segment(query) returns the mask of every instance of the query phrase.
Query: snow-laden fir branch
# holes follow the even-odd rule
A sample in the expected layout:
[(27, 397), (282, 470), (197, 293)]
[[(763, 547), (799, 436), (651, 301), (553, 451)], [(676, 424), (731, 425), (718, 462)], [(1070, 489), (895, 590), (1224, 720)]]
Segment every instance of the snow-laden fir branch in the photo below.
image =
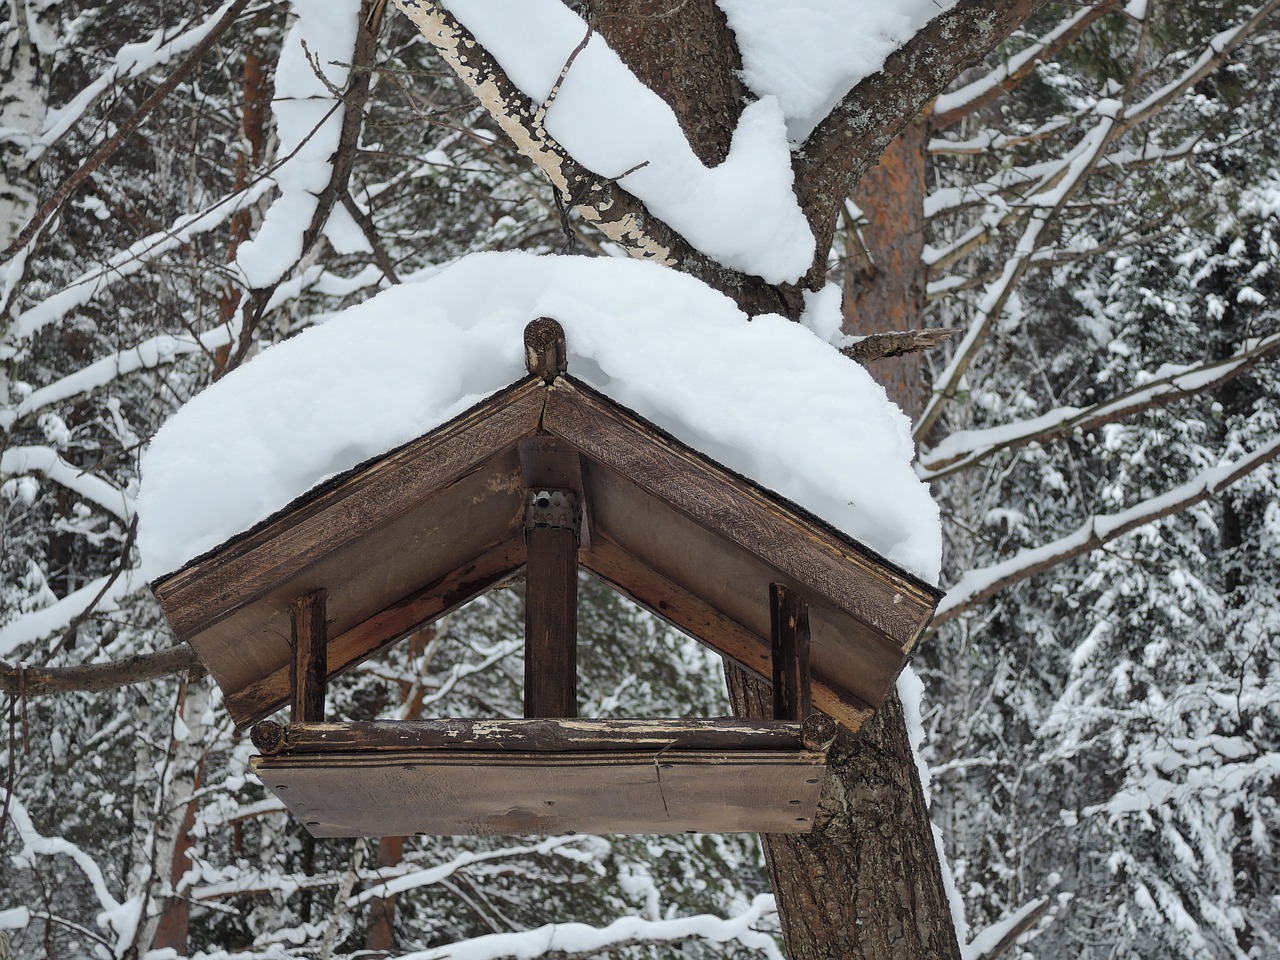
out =
[(1063, 406), (1031, 419), (979, 430), (959, 431), (950, 435), (934, 447), (922, 450), (918, 472), (924, 480), (932, 481), (973, 466), (997, 452), (1088, 430), (1155, 408), (1165, 406), (1217, 388), (1280, 352), (1280, 333), (1247, 344), (1228, 358), (1159, 371), (1146, 382), (1112, 398), (1085, 408)]
[(1191, 480), (1118, 513), (1092, 516), (1071, 533), (1039, 547), (1023, 549), (1008, 559), (987, 567), (966, 571), (948, 591), (938, 608), (933, 621), (934, 625), (953, 619), (1010, 586), (1105, 545), (1130, 532), (1168, 516), (1185, 511), (1192, 506), (1217, 495), (1244, 477), (1280, 456), (1280, 438), (1275, 438), (1251, 454), (1236, 461), (1205, 470)]

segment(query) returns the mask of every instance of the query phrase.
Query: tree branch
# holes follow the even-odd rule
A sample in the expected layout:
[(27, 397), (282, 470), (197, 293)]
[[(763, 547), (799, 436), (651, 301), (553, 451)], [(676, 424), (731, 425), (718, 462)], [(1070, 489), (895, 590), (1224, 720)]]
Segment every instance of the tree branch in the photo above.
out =
[(1038, 42), (1012, 56), (998, 68), (953, 92), (940, 96), (935, 103), (931, 123), (932, 129), (941, 130), (953, 125), (1002, 95), (1015, 89), (1031, 75), (1039, 64), (1057, 53), (1080, 36), (1098, 19), (1117, 8), (1119, 0), (1103, 0), (1092, 7), (1086, 7), (1060, 24)]
[(166, 79), (120, 126), (116, 132), (65, 181), (43, 205), (10, 246), (0, 254), (0, 264), (9, 261), (29, 243), (43, 226), (90, 176), (119, 150), (145, 118), (183, 81), (222, 35), (238, 18), (250, 0), (236, 0), (219, 20)]
[(1024, 549), (1006, 561), (966, 572), (944, 597), (932, 622), (934, 626), (963, 614), (1006, 588), (1081, 555), (1091, 552), (1136, 529), (1185, 510), (1220, 493), (1250, 473), (1280, 456), (1280, 437), (1250, 455), (1232, 463), (1206, 470), (1192, 480), (1117, 514), (1093, 516), (1072, 533), (1039, 547)]
[(842, 354), (864, 365), (882, 359), (933, 349), (963, 330), (959, 328), (936, 328), (869, 334), (854, 344), (841, 350)]
[(1064, 407), (1020, 424), (1007, 424), (983, 430), (965, 431), (953, 434), (935, 447), (922, 453), (923, 479), (932, 481), (974, 466), (998, 452), (1090, 430), (1153, 409), (1161, 408), (1216, 388), (1249, 371), (1259, 363), (1280, 353), (1280, 334), (1273, 334), (1221, 360), (1210, 361), (1184, 368), (1175, 373), (1156, 379), (1087, 408)]
[(819, 287), (826, 271), (826, 259), (839, 211), (855, 185), (908, 123), (966, 67), (978, 62), (1046, 0), (961, 0), (950, 10), (937, 17), (888, 58), (882, 70), (860, 82), (811, 134), (793, 164), (797, 194), (817, 240), (815, 261), (806, 282)]
[(24, 681), (26, 696), (39, 696), (75, 692), (102, 692), (182, 673), (196, 673), (204, 671), (193, 649), (184, 643), (160, 651), (105, 663), (53, 668), (24, 667), (0, 660), (0, 691), (15, 697)]
[(571, 156), (536, 120), (540, 107), (515, 86), (494, 58), (478, 43), (467, 29), (436, 0), (394, 0), (481, 103), (521, 153), (542, 170), (566, 205), (575, 208), (586, 220), (637, 259), (654, 260), (692, 275), (743, 304), (751, 304), (754, 311), (773, 311), (797, 318), (803, 309), (803, 295), (792, 285), (771, 286), (761, 279), (734, 271), (693, 248), (678, 232), (648, 211), (645, 205), (611, 179), (592, 172)]

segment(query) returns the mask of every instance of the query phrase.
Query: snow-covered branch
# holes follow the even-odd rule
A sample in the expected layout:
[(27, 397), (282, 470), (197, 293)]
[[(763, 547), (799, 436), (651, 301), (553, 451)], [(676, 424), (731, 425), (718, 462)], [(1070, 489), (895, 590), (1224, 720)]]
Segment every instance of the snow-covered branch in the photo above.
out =
[(971, 467), (997, 452), (1093, 429), (1148, 410), (1168, 405), (1217, 388), (1280, 352), (1280, 333), (1249, 344), (1225, 359), (1160, 371), (1141, 385), (1088, 408), (1060, 407), (1035, 418), (985, 429), (953, 433), (935, 446), (921, 451), (919, 472), (924, 479), (934, 480)]
[(1028, 78), (1039, 64), (1056, 54), (1084, 33), (1093, 23), (1119, 6), (1119, 0), (1102, 0), (1090, 6), (1084, 6), (1072, 16), (1066, 19), (1041, 39), (1008, 58), (1004, 63), (984, 76), (968, 83), (956, 90), (939, 96), (934, 102), (931, 124), (936, 131), (952, 125), (1011, 90)]
[(1183, 511), (1220, 493), (1244, 477), (1280, 456), (1280, 438), (1276, 438), (1253, 453), (1237, 461), (1206, 470), (1192, 480), (1116, 514), (1104, 514), (1091, 517), (1072, 533), (1039, 547), (1024, 549), (1005, 561), (983, 568), (968, 571), (951, 587), (939, 606), (933, 621), (935, 625), (959, 616), (1008, 587), (1103, 546), (1138, 528)]
[(427, 950), (400, 955), (397, 960), (531, 960), (553, 954), (560, 960), (575, 960), (634, 945), (702, 940), (723, 944), (733, 942), (761, 951), (771, 960), (782, 960), (783, 955), (770, 935), (755, 929), (756, 924), (775, 911), (773, 895), (757, 895), (743, 913), (727, 918), (708, 915), (659, 920), (651, 920), (638, 917), (622, 917), (602, 929), (581, 923), (551, 924), (525, 931), (493, 934)]
[(88, 178), (120, 149), (146, 117), (168, 97), (197, 65), (217, 40), (233, 24), (248, 5), (249, 0), (233, 0), (223, 10), (222, 16), (195, 40), (186, 58), (116, 130), (109, 139), (57, 188), (9, 247), (0, 253), (0, 263), (6, 262), (14, 257), (36, 237), (41, 229)]
[(1051, 188), (1037, 193), (1026, 202), (1035, 209), (1000, 277), (986, 288), (968, 332), (957, 347), (948, 366), (937, 379), (933, 392), (915, 427), (915, 436), (919, 439), (927, 436), (959, 388), (960, 382), (1028, 267), (1035, 252), (1045, 241), (1045, 231), (1072, 196), (1081, 189), (1100, 159), (1115, 130), (1115, 115), (1121, 104), (1111, 101), (1099, 105), (1099, 120), (1069, 154), (1061, 181)]
[[(649, 206), (620, 185), (625, 168), (608, 175), (597, 173), (556, 140), (539, 119), (541, 104), (513, 82), (499, 62), (439, 0), (395, 0), (398, 5), (478, 99), (518, 149), (546, 175), (566, 207), (573, 207), (590, 223), (634, 257), (675, 265), (725, 292), (773, 301), (777, 311), (798, 316), (801, 300), (798, 293), (780, 294), (794, 303), (779, 302), (779, 292), (762, 279), (731, 268), (699, 250), (675, 227), (661, 219)], [(557, 78), (563, 62), (552, 72)]]

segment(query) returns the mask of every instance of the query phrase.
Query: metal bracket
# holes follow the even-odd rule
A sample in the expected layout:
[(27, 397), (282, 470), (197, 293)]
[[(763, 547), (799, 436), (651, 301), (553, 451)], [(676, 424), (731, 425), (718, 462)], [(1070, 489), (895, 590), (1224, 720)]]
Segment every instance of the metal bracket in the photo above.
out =
[(525, 508), (525, 530), (541, 527), (568, 529), (577, 534), (580, 526), (577, 494), (573, 491), (565, 489), (543, 489), (533, 488), (526, 491)]

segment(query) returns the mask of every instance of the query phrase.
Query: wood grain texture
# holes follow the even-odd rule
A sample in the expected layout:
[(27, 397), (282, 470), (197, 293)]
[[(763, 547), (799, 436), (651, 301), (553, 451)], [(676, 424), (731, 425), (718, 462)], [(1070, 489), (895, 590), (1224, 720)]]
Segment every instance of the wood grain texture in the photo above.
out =
[(325, 690), (328, 673), (327, 658), (326, 590), (320, 589), (300, 597), (291, 604), (291, 642), (293, 653), (290, 676), (291, 700), (291, 719), (296, 722), (320, 722), (324, 721)]
[(272, 590), (274, 586), (354, 539), (378, 528), (436, 491), (466, 475), (493, 456), (536, 431), (546, 391), (541, 381), (530, 378), (483, 402), (442, 427), (289, 506), (262, 525), (223, 546), (215, 553), (152, 585), (178, 638), (186, 639)]
[(525, 716), (529, 718), (552, 717), (577, 717), (577, 593), (578, 547), (576, 531), (572, 528), (536, 527), (526, 531), (527, 550), (525, 615)]
[[(785, 582), (810, 602), (811, 662), (813, 669), (866, 705), (878, 705), (905, 662), (902, 650), (892, 640), (826, 601), (821, 593), (810, 591), (803, 582), (787, 577), (760, 558), (696, 522), (659, 497), (645, 491), (620, 474), (596, 462), (586, 462), (586, 475), (591, 494), (597, 532), (647, 568), (705, 603), (764, 642), (766, 656), (770, 655), (771, 619), (768, 588), (772, 582)], [(764, 660), (763, 676), (773, 677), (769, 659)]]
[[(328, 648), (328, 676), (333, 677), (398, 639), (421, 624), (446, 614), (518, 572), (525, 563), (525, 545), (521, 536), (513, 536), (510, 540), (497, 544), (450, 574), (412, 594), (332, 639)], [(274, 670), (255, 681), (235, 690), (225, 692), (225, 705), (238, 726), (245, 727), (273, 713), (287, 702), (290, 692), (288, 666)]]
[(803, 598), (782, 583), (772, 583), (770, 587), (773, 717), (777, 720), (802, 721), (813, 711), (810, 678), (810, 630), (808, 605)]
[(385, 720), (338, 723), (276, 723), (268, 721), (254, 725), (253, 742), (266, 755), (291, 754), (436, 750), (532, 753), (553, 752), (600, 752), (709, 750), (713, 751), (754, 750), (802, 751), (805, 747), (806, 727), (799, 722), (729, 718), (615, 719), (495, 719), (451, 718), (401, 721)]
[(547, 753), (416, 751), (371, 755), (356, 753), (253, 758), (253, 769), (315, 836), (563, 834), (567, 833), (802, 832), (811, 828), (825, 773), (822, 754), (782, 751), (691, 751), (646, 753)]
[(585, 455), (604, 464), (678, 508), (690, 518), (828, 599), (831, 603), (892, 639), (900, 648), (915, 642), (941, 597), (941, 592), (821, 523), (802, 510), (697, 453), (573, 378), (564, 376), (549, 393), (543, 420), (544, 429), (575, 444)]

